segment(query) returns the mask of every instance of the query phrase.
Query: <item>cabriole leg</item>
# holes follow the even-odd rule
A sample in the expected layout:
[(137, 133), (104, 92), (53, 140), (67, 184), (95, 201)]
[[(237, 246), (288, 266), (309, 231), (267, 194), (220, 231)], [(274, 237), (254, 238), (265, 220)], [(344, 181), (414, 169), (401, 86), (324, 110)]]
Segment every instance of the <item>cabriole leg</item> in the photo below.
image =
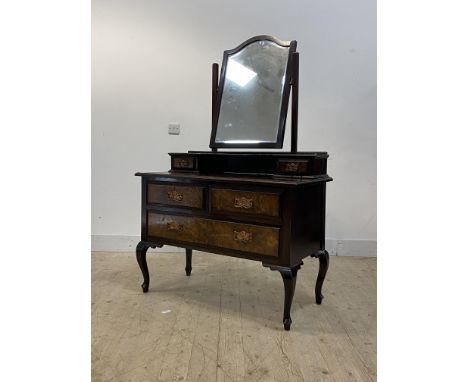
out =
[(146, 259), (146, 255), (147, 251), (150, 246), (148, 243), (141, 241), (137, 244), (136, 251), (136, 257), (144, 279), (143, 283), (141, 285), (143, 292), (145, 293), (148, 291), (150, 279)]
[(322, 294), (322, 288), (329, 265), (329, 253), (325, 250), (321, 250), (311, 256), (319, 258), (319, 270), (317, 278), (315, 290), (316, 298), (316, 303), (321, 304), (324, 297)]
[(290, 328), (292, 321), (290, 313), (292, 302), (294, 296), (296, 280), (297, 276), (297, 269), (288, 269), (286, 270), (280, 270), (281, 275), (283, 280), (284, 288), (284, 303), (283, 324), (285, 330), (290, 330)]
[(192, 249), (186, 249), (186, 264), (185, 271), (187, 276), (190, 276), (192, 269)]
[(272, 270), (276, 270), (279, 271), (282, 277), (284, 286), (284, 301), (283, 324), (285, 330), (289, 331), (291, 326), (292, 321), (290, 312), (292, 303), (294, 296), (297, 274), (298, 271), (303, 263), (298, 265), (290, 268), (288, 267), (281, 267), (279, 266), (263, 265), (268, 267)]

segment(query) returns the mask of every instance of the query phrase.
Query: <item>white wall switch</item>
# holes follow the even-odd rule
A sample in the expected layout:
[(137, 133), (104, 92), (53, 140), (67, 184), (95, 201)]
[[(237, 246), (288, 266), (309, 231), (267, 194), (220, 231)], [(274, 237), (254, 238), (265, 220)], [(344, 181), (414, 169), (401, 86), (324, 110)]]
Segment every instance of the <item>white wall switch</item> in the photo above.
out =
[(180, 133), (180, 124), (176, 123), (170, 123), (168, 127), (168, 134), (173, 135), (179, 135)]

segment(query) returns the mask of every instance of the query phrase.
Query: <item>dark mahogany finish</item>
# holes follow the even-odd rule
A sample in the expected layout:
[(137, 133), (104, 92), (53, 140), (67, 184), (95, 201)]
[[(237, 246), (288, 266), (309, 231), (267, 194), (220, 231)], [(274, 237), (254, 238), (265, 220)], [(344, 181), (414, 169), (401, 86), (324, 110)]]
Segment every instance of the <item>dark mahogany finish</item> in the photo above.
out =
[(148, 292), (150, 278), (146, 260), (146, 255), (147, 251), (150, 247), (154, 248), (157, 246), (161, 247), (163, 245), (158, 245), (147, 242), (142, 240), (138, 244), (136, 249), (136, 253), (137, 261), (142, 272), (144, 280), (141, 286), (144, 293)]
[[(149, 286), (149, 276), (146, 264), (146, 252), (149, 246), (171, 245), (186, 248), (186, 275), (191, 274), (192, 249), (258, 261), (273, 270), (278, 270), (283, 277), (285, 296), (283, 324), (288, 331), (292, 323), (290, 311), (295, 289), (295, 281), (303, 259), (310, 256), (319, 257), (320, 269), (316, 286), (316, 300), (319, 305), (323, 298), (321, 290), (328, 266), (328, 254), (324, 248), (325, 222), (325, 184), (332, 179), (326, 175), (308, 176), (241, 175), (216, 173), (208, 174), (185, 172), (164, 172), (160, 173), (137, 173), (142, 179), (142, 240), (137, 248), (137, 258), (144, 277), (142, 288), (145, 293)], [(202, 199), (192, 204), (194, 190), (202, 190)], [(157, 187), (157, 198), (148, 193)], [(169, 195), (165, 202), (162, 191)]]
[[(325, 248), (325, 229), (326, 183), (332, 180), (327, 174), (327, 152), (297, 152), (297, 141), (299, 66), (299, 53), (295, 52), (296, 42), (292, 40), (286, 76), (292, 89), (291, 152), (218, 152), (217, 147), (238, 147), (214, 143), (219, 107), (222, 95), (221, 90), (225, 75), (227, 58), (251, 42), (265, 39), (281, 44), (286, 43), (269, 36), (258, 36), (246, 41), (234, 50), (226, 51), (221, 72), (221, 83), (218, 84), (219, 65), (212, 64), (212, 125), (211, 152), (190, 151), (186, 153), (171, 153), (171, 168), (169, 172), (149, 173), (135, 173), (142, 179), (141, 217), (141, 240), (136, 249), (136, 257), (143, 275), (142, 292), (148, 292), (150, 278), (146, 261), (146, 254), (149, 247), (168, 245), (186, 248), (186, 275), (190, 276), (192, 269), (192, 249), (258, 261), (267, 267), (280, 273), (284, 283), (284, 303), (283, 324), (285, 330), (291, 330), (291, 308), (295, 290), (297, 274), (305, 258), (310, 256), (319, 258), (320, 265), (315, 290), (317, 305), (323, 301), (322, 288), (329, 265), (329, 256)], [(249, 145), (243, 147), (282, 147), (290, 87), (286, 86), (281, 105), (281, 122), (276, 145)]]
[(148, 292), (150, 278), (146, 260), (146, 253), (150, 245), (142, 241), (140, 241), (137, 246), (136, 251), (136, 253), (137, 261), (142, 272), (144, 280), (141, 286), (144, 293)]
[(189, 276), (191, 275), (192, 267), (192, 249), (186, 249), (186, 268), (185, 266), (186, 275)]
[(168, 153), (171, 157), (171, 172), (188, 172), (204, 174), (220, 174), (224, 173), (243, 174), (251, 174), (303, 176), (327, 175), (327, 162), (328, 154), (325, 152), (303, 152), (299, 153), (279, 152), (216, 152), (190, 151), (187, 153)]
[(324, 297), (322, 294), (322, 286), (328, 269), (329, 263), (329, 253), (325, 250), (321, 250), (314, 254), (310, 256), (314, 257), (318, 257), (320, 264), (319, 271), (316, 283), (315, 291), (316, 297), (316, 303), (321, 304)]
[(284, 303), (283, 324), (285, 330), (289, 331), (292, 323), (290, 312), (295, 290), (297, 274), (298, 271), (303, 264), (303, 261), (301, 263), (292, 267), (285, 267), (268, 265), (264, 265), (275, 271), (279, 271), (282, 277), (284, 286)]

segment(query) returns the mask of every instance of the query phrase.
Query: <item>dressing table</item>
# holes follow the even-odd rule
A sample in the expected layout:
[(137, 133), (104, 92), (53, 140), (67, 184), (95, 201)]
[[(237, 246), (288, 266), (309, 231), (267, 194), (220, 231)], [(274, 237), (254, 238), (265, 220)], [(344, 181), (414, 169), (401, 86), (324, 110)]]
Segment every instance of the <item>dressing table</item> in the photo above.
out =
[[(143, 276), (142, 292), (148, 292), (150, 279), (146, 259), (147, 249), (169, 245), (186, 248), (186, 275), (190, 276), (192, 268), (192, 250), (197, 250), (258, 261), (264, 266), (280, 273), (284, 284), (284, 302), (283, 325), (289, 331), (292, 321), (290, 312), (294, 294), (297, 274), (306, 257), (317, 257), (320, 265), (315, 288), (316, 304), (322, 303), (322, 287), (328, 268), (329, 256), (325, 248), (326, 183), (332, 180), (327, 174), (327, 152), (297, 152), (297, 128), (299, 72), (299, 54), (296, 50), (296, 41), (282, 41), (270, 36), (255, 36), (234, 49), (225, 51), (218, 82), (218, 64), (212, 64), (212, 129), (210, 145), (211, 151), (190, 151), (186, 153), (170, 153), (170, 172), (136, 173), (142, 180), (141, 227), (141, 239), (136, 249), (136, 257)], [(257, 148), (282, 148), (290, 93), (292, 93), (291, 106), (291, 151), (248, 151)], [(230, 148), (245, 149), (244, 151), (217, 151)]]

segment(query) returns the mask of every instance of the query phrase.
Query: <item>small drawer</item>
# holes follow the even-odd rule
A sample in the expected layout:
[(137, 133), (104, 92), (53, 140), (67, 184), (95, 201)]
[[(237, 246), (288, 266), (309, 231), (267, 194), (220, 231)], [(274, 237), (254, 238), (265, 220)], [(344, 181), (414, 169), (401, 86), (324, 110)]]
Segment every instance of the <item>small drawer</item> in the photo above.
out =
[(309, 171), (309, 160), (305, 159), (279, 159), (277, 162), (277, 170), (278, 174), (304, 175), (307, 175)]
[(280, 206), (280, 198), (279, 194), (273, 193), (257, 192), (243, 191), (224, 189), (210, 189), (211, 197), (211, 210), (214, 212), (234, 212), (276, 217), (279, 216)]
[(171, 169), (176, 170), (196, 170), (196, 158), (192, 156), (189, 156), (185, 155), (183, 156), (172, 156), (171, 159)]
[(162, 204), (195, 208), (199, 209), (203, 208), (203, 187), (189, 186), (179, 186), (169, 185), (153, 184), (149, 183), (147, 190), (147, 203), (155, 203)]

